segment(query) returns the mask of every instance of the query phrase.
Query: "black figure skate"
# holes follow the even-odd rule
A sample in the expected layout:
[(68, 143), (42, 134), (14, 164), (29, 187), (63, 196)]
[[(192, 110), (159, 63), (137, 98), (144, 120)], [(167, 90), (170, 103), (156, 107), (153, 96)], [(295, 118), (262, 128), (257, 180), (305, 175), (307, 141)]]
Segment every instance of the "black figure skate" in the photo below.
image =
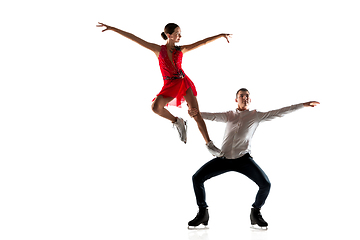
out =
[(267, 230), (268, 224), (263, 218), (260, 212), (260, 209), (256, 208), (252, 208), (251, 211), (250, 217), (251, 223), (251, 228), (256, 229), (263, 230)]
[[(188, 225), (188, 229), (192, 230), (195, 229), (207, 229), (208, 222), (209, 220), (209, 216), (208, 209), (206, 208), (199, 208), (199, 211), (196, 216), (193, 220), (189, 221)], [(201, 223), (204, 227), (202, 228), (197, 228)]]

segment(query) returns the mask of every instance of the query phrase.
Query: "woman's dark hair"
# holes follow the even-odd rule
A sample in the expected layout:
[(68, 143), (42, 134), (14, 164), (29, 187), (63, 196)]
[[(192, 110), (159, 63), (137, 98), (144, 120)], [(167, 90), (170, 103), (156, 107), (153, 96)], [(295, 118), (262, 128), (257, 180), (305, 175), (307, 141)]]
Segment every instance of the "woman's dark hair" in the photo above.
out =
[(166, 34), (170, 34), (170, 35), (174, 32), (177, 27), (180, 27), (177, 24), (173, 23), (169, 23), (165, 26), (164, 30), (165, 31), (161, 33), (162, 38), (165, 40), (167, 40), (167, 38), (168, 38)]

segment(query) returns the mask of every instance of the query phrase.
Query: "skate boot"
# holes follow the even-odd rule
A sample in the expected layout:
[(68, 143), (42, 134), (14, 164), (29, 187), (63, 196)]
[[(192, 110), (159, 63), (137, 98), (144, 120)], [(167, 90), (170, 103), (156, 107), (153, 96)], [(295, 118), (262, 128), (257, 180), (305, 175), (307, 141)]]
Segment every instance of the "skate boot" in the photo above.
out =
[(186, 121), (185, 121), (181, 118), (177, 118), (177, 120), (174, 124), (173, 122), (173, 127), (177, 127), (176, 128), (178, 131), (181, 142), (182, 140), (186, 145), (187, 139), (187, 126)]
[(201, 224), (202, 224), (207, 228), (208, 223), (209, 219), (209, 215), (208, 210), (207, 208), (199, 208), (199, 211), (194, 219), (188, 222), (188, 229), (199, 229), (195, 227), (199, 226)]
[(214, 156), (218, 157), (222, 157), (224, 154), (223, 152), (214, 145), (212, 141), (210, 141), (210, 142), (206, 144), (206, 146), (211, 154)]
[(267, 230), (268, 224), (263, 218), (260, 212), (260, 209), (258, 208), (253, 208), (252, 207), (250, 216), (251, 224), (251, 228), (263, 230)]

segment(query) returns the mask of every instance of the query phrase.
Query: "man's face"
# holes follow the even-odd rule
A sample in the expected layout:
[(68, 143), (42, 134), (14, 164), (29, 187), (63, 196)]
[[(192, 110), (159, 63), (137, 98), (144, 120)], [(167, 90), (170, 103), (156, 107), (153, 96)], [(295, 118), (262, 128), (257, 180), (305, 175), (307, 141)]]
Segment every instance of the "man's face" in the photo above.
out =
[(251, 102), (250, 96), (248, 95), (250, 95), (248, 91), (240, 91), (237, 96), (236, 101), (238, 104), (238, 108), (241, 110), (247, 110)]

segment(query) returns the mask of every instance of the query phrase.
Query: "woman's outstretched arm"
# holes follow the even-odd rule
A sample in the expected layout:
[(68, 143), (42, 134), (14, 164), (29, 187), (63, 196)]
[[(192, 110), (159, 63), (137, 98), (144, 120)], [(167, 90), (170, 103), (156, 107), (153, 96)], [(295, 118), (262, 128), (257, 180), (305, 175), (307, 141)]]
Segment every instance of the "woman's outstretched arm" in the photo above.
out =
[(185, 45), (181, 47), (182, 52), (184, 53), (195, 49), (201, 46), (203, 46), (207, 44), (216, 40), (217, 39), (224, 37), (227, 41), (229, 44), (229, 36), (230, 38), (232, 34), (220, 34), (218, 35), (204, 39), (202, 40), (189, 45)]
[(111, 30), (118, 33), (123, 36), (131, 40), (148, 49), (152, 51), (158, 56), (161, 48), (160, 46), (156, 44), (150, 43), (132, 34), (116, 28), (110, 26), (99, 22), (99, 26), (98, 24), (97, 27), (105, 27), (105, 29), (101, 31), (104, 32), (108, 30)]

